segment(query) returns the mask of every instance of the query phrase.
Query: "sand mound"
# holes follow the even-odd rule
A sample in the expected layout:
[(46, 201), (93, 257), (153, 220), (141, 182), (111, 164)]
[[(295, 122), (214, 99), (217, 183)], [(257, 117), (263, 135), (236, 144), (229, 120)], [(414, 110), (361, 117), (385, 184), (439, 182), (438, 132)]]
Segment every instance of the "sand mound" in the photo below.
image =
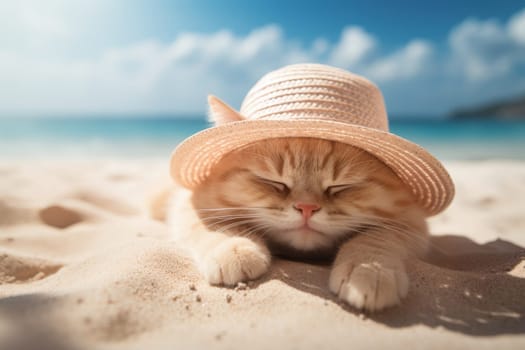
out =
[(52, 205), (47, 207), (40, 210), (39, 215), (42, 221), (47, 225), (62, 229), (70, 226), (80, 222), (84, 219), (75, 211), (62, 206), (56, 205)]
[[(424, 261), (412, 260), (407, 266), (412, 282), (409, 294), (402, 306), (374, 315), (364, 315), (342, 303), (327, 290), (329, 266), (276, 259), (269, 273), (260, 280), (233, 289), (208, 286), (200, 277), (191, 260), (180, 247), (170, 241), (165, 225), (148, 218), (144, 204), (152, 190), (164, 182), (165, 162), (121, 162), (76, 164), (73, 169), (60, 163), (39, 164), (41, 175), (37, 183), (30, 175), (35, 170), (24, 164), (4, 164), (3, 169), (13, 169), (0, 183), (1, 200), (0, 204), (0, 349), (108, 349), (237, 348), (365, 349), (382, 347), (395, 348), (523, 348), (525, 344), (525, 224), (522, 218), (525, 194), (525, 182), (511, 179), (525, 179), (525, 165), (509, 163), (456, 164), (450, 167), (458, 185), (458, 198), (449, 212), (433, 220), (432, 252)], [(492, 170), (505, 168), (503, 179), (497, 178)], [(55, 181), (57, 186), (52, 192), (49, 183)], [(477, 181), (470, 179), (474, 171)]]
[(45, 260), (18, 256), (7, 253), (0, 253), (0, 284), (9, 283), (14, 283), (29, 282), (42, 279), (57, 272), (62, 266), (62, 265)]

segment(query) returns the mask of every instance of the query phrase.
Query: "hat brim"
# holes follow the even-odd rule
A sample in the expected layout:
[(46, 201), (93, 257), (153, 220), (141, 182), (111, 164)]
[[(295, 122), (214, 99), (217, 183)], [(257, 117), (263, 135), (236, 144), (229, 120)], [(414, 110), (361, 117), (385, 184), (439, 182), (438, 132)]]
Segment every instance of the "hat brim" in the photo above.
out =
[(448, 173), (436, 158), (419, 146), (394, 134), (371, 128), (334, 121), (305, 119), (296, 119), (292, 120), (247, 120), (221, 125), (204, 130), (190, 137), (177, 146), (171, 157), (170, 171), (173, 178), (184, 187), (192, 189), (207, 179), (215, 165), (227, 154), (252, 143), (273, 138), (300, 137), (317, 138), (345, 143), (362, 149), (379, 159), (392, 169), (403, 182), (409, 187), (428, 216), (436, 215), (448, 206), (454, 195), (454, 185)]

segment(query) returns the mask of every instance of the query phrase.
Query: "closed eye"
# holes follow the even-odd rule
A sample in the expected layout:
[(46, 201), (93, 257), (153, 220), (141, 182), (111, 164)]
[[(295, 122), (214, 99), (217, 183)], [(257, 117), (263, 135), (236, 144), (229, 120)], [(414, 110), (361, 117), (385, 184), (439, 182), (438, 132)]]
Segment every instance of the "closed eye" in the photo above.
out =
[(290, 189), (287, 185), (281, 182), (271, 180), (257, 176), (257, 181), (259, 182), (270, 186), (279, 192), (285, 194), (289, 193)]
[(336, 185), (327, 187), (325, 191), (325, 194), (329, 196), (333, 196), (337, 194), (341, 193), (344, 191), (350, 190), (356, 188), (356, 185), (354, 184), (344, 184), (340, 185)]

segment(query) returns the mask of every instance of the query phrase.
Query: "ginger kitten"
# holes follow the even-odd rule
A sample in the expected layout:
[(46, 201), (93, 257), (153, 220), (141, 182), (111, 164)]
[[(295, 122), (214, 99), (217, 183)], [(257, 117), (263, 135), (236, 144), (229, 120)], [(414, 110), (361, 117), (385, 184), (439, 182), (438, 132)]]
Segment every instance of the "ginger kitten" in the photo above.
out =
[[(419, 255), (425, 252), (428, 240), (425, 216), (408, 189), (389, 167), (365, 151), (342, 143), (310, 138), (280, 138), (258, 142), (229, 154), (216, 166), (207, 181), (192, 191), (178, 189), (170, 196), (166, 217), (175, 238), (192, 252), (199, 268), (210, 284), (232, 286), (239, 282), (258, 278), (269, 269), (272, 253), (284, 256), (309, 258), (335, 256), (328, 284), (330, 290), (354, 307), (374, 311), (398, 304), (407, 293), (409, 284), (403, 261), (410, 255)], [(227, 114), (211, 111), (218, 122), (227, 122)]]

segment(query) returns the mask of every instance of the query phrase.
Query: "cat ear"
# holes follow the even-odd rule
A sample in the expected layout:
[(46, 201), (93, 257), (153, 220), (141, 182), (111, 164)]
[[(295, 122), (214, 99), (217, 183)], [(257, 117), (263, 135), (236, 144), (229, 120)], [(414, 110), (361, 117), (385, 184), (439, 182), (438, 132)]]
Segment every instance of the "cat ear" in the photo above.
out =
[(221, 125), (237, 121), (246, 120), (239, 113), (230, 107), (225, 103), (216, 97), (211, 95), (208, 96), (209, 112), (209, 120), (216, 125)]

